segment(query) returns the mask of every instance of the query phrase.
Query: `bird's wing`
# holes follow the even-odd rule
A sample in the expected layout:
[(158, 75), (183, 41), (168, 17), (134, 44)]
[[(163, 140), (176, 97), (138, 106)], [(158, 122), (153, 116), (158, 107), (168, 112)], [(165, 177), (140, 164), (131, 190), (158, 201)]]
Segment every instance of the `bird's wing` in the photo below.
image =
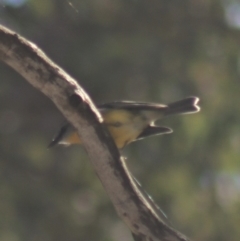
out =
[(115, 101), (113, 102), (101, 104), (97, 106), (100, 109), (121, 109), (138, 110), (154, 110), (162, 108), (162, 109), (166, 109), (167, 107), (168, 106), (156, 103), (141, 102), (131, 101)]
[(169, 134), (173, 132), (173, 130), (167, 127), (155, 126), (150, 125), (146, 127), (136, 139), (137, 140), (143, 139), (143, 138), (156, 135), (165, 134)]

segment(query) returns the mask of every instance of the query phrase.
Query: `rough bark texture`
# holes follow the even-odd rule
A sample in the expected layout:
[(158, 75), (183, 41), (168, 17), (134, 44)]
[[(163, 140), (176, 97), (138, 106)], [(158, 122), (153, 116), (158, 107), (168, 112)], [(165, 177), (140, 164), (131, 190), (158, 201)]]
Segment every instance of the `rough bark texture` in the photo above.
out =
[(156, 211), (157, 209), (154, 203), (146, 196), (128, 170), (125, 165), (124, 159), (120, 156), (116, 147), (108, 133), (101, 124), (102, 120), (100, 115), (89, 97), (77, 83), (77, 82), (50, 60), (37, 46), (23, 38), (17, 34), (3, 27), (0, 27), (0, 59), (14, 69), (20, 74), (32, 85), (48, 96), (67, 119), (77, 129), (87, 151), (91, 162), (96, 172), (120, 217), (121, 217), (131, 230), (136, 241), (152, 241), (156, 240), (169, 241), (188, 240), (186, 237), (167, 225)]

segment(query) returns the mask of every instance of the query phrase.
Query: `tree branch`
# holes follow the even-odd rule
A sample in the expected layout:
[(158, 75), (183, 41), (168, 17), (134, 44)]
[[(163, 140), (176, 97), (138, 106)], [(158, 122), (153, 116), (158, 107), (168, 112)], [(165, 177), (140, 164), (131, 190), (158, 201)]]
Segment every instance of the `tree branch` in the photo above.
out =
[(102, 124), (102, 118), (89, 97), (73, 78), (72, 78), (58, 66), (49, 59), (37, 46), (15, 33), (1, 26), (0, 27), (0, 59), (14, 69), (20, 74), (32, 85), (49, 97), (70, 123), (77, 129), (90, 158), (90, 160), (96, 172), (113, 204), (118, 214), (130, 228), (136, 241), (171, 241), (184, 241), (188, 240), (186, 237), (166, 224), (162, 218), (157, 213), (157, 209), (155, 205), (141, 189), (126, 167), (123, 157), (120, 157), (118, 150), (108, 132)]

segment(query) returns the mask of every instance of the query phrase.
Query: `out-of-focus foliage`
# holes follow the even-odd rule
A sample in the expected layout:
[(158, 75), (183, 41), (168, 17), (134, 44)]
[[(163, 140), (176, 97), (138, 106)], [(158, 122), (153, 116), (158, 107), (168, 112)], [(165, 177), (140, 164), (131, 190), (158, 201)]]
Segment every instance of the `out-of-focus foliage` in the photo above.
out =
[[(193, 239), (199, 241), (240, 241), (239, 221), (240, 203), (240, 82), (239, 78), (240, 70), (240, 2), (232, 0), (187, 0), (183, 1), (171, 0), (71, 0), (0, 0), (0, 23), (15, 30), (38, 45), (57, 63), (79, 80), (96, 103), (123, 99), (160, 102), (166, 103), (192, 95), (200, 96), (202, 109), (200, 114), (170, 118), (160, 123), (171, 127), (175, 130), (173, 134), (147, 139), (128, 146), (122, 153), (127, 156), (130, 169), (167, 215), (173, 226)], [(83, 148), (78, 147), (46, 149), (47, 144), (63, 122), (63, 117), (51, 102), (44, 96), (33, 88), (11, 69), (1, 63), (0, 71), (0, 240), (9, 241), (70, 241), (83, 240), (128, 241), (132, 239), (128, 230), (116, 214), (93, 169)]]

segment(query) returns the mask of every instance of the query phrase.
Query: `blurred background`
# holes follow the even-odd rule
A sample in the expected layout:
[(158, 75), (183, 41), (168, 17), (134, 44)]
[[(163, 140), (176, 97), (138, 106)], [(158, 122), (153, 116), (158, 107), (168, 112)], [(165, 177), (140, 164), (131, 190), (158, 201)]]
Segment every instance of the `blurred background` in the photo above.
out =
[[(174, 129), (174, 134), (145, 139), (132, 144), (123, 150), (123, 155), (127, 156), (129, 168), (166, 214), (172, 226), (195, 241), (238, 241), (240, 237), (240, 108), (240, 1), (230, 0), (98, 0), (0, 0), (0, 23), (16, 31), (35, 43), (54, 61), (80, 82), (85, 89), (96, 103), (118, 100), (134, 100), (165, 103), (175, 101), (188, 96), (200, 96), (202, 110), (199, 114), (172, 117), (159, 123)], [(133, 240), (127, 226), (118, 218), (110, 201), (93, 170), (83, 147), (76, 146), (67, 148), (59, 147), (48, 150), (47, 146), (65, 119), (49, 99), (31, 86), (20, 76), (1, 62), (0, 67), (0, 241), (71, 241), (82, 240), (129, 241)]]

